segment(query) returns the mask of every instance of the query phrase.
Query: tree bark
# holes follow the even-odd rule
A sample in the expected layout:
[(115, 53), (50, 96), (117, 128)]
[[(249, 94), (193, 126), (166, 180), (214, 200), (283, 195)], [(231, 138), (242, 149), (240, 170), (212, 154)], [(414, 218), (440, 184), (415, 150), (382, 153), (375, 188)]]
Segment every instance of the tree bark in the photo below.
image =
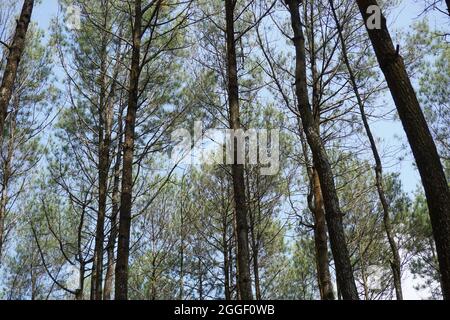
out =
[[(233, 163), (232, 166), (232, 175), (234, 194), (234, 198), (236, 210), (237, 240), (238, 254), (237, 258), (238, 262), (238, 278), (239, 284), (240, 298), (244, 300), (252, 300), (253, 296), (250, 273), (249, 258), (247, 207), (245, 189), (244, 172), (244, 168), (242, 164)], [(235, 0), (225, 0), (226, 18), (227, 52), (228, 99), (229, 100), (230, 128), (236, 130), (241, 129), (239, 105), (239, 95), (235, 41), (234, 20), (234, 14)], [(236, 159), (237, 147), (234, 142), (234, 154)]]
[(7, 58), (7, 62), (3, 76), (2, 82), (0, 88), (0, 135), (3, 136), (4, 126), (8, 111), (8, 106), (10, 102), (19, 64), (25, 48), (26, 36), (34, 6), (34, 0), (24, 0), (22, 9), (16, 28), (14, 37), (12, 43), (9, 47), (9, 53)]
[(328, 248), (328, 241), (324, 209), (323, 206), (323, 200), (319, 176), (316, 169), (313, 169), (312, 179), (314, 199), (314, 207), (312, 209), (314, 216), (314, 235), (316, 254), (317, 271), (320, 294), (322, 300), (334, 300), (335, 298), (329, 269)]
[(130, 72), (128, 106), (126, 119), (125, 132), (125, 139), (123, 147), (123, 164), (122, 181), (121, 200), (119, 222), (118, 247), (115, 275), (115, 300), (128, 300), (128, 264), (130, 235), (132, 200), (133, 174), (133, 160), (134, 148), (136, 115), (138, 106), (140, 67), (140, 58), (142, 34), (142, 13), (141, 0), (136, 0), (134, 8), (133, 39), (132, 58)]
[(296, 54), (296, 76), (295, 83), (298, 106), (308, 143), (312, 151), (314, 167), (316, 168), (320, 179), (323, 198), (332, 251), (336, 268), (336, 278), (344, 299), (353, 300), (358, 300), (358, 294), (355, 283), (350, 259), (346, 243), (341, 211), (334, 181), (333, 173), (320, 134), (318, 126), (315, 124), (308, 97), (306, 77), (306, 67), (305, 40), (302, 28), (302, 24), (299, 12), (299, 0), (286, 0), (289, 9), (294, 36), (293, 40)]
[(335, 9), (333, 0), (329, 0), (330, 5), (335, 22), (337, 26), (338, 34), (340, 40), (343, 59), (348, 71), (350, 83), (355, 94), (363, 123), (371, 148), (375, 163), (374, 169), (376, 178), (375, 183), (383, 211), (383, 221), (385, 230), (392, 254), (392, 259), (390, 262), (393, 275), (394, 285), (397, 300), (403, 300), (401, 281), (401, 262), (399, 253), (394, 234), (392, 229), (388, 205), (384, 189), (383, 169), (380, 155), (365, 112), (365, 106), (360, 94), (355, 75), (349, 61), (346, 43), (344, 37), (341, 24), (340, 23)]
[[(381, 29), (371, 29), (366, 26), (371, 41), (381, 69), (384, 74), (413, 153), (421, 177), (425, 192), (436, 246), (441, 277), (441, 286), (444, 299), (450, 300), (450, 192), (441, 162), (434, 142), (408, 75), (402, 58), (393, 43), (384, 16), (381, 16)], [(378, 5), (376, 0), (356, 0), (365, 23), (370, 16), (367, 12), (369, 6)]]

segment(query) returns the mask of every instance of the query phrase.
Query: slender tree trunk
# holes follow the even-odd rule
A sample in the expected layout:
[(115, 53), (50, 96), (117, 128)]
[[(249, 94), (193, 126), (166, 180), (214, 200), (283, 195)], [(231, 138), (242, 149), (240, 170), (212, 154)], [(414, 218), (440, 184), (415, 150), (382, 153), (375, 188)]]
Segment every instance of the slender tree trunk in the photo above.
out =
[(229, 264), (228, 247), (226, 241), (226, 233), (224, 233), (224, 240), (223, 238), (224, 244), (223, 250), (224, 260), (224, 279), (225, 285), (224, 283), (225, 298), (226, 302), (231, 300), (230, 279), (230, 268)]
[(441, 277), (441, 286), (444, 299), (450, 300), (450, 191), (436, 147), (408, 75), (402, 57), (394, 46), (388, 30), (385, 17), (381, 17), (381, 29), (372, 29), (367, 26), (367, 21), (370, 16), (367, 12), (369, 6), (378, 5), (376, 0), (356, 0), (366, 25), (368, 33), (378, 60), (380, 67), (383, 72), (395, 103), (415, 159), (425, 191), (436, 246)]
[(140, 60), (142, 29), (142, 17), (141, 0), (136, 0), (134, 8), (133, 39), (132, 58), (130, 71), (129, 90), (128, 105), (125, 129), (125, 139), (123, 147), (123, 163), (122, 186), (119, 224), (118, 245), (117, 260), (115, 274), (115, 300), (128, 300), (128, 264), (130, 235), (132, 200), (133, 174), (132, 174), (134, 147), (136, 115), (138, 106), (140, 67)]
[[(249, 230), (250, 236), (250, 242), (252, 261), (253, 275), (254, 279), (255, 295), (255, 300), (261, 300), (260, 276), (259, 275), (259, 258), (258, 260), (259, 253), (259, 249), (257, 235), (257, 224), (259, 220), (261, 215), (259, 201), (260, 203), (259, 194), (259, 180), (257, 176), (257, 192), (256, 196), (257, 198), (258, 208), (256, 208), (250, 204), (248, 206)], [(251, 197), (250, 190), (249, 172), (248, 169), (245, 175), (246, 187), (247, 198), (250, 202)], [(257, 213), (258, 209), (258, 217), (256, 217)]]
[(346, 44), (343, 33), (342, 28), (335, 9), (333, 0), (329, 0), (335, 22), (337, 26), (338, 34), (341, 43), (343, 60), (347, 68), (351, 85), (356, 97), (363, 123), (366, 133), (368, 137), (375, 162), (376, 187), (383, 210), (383, 219), (385, 230), (392, 254), (391, 267), (393, 274), (394, 284), (397, 300), (403, 300), (401, 281), (401, 261), (391, 224), (389, 212), (389, 207), (385, 196), (381, 157), (380, 157), (365, 111), (364, 103), (361, 97), (354, 73), (349, 61)]
[(322, 300), (335, 300), (334, 294), (330, 271), (329, 270), (328, 247), (328, 241), (325, 216), (325, 212), (323, 206), (323, 200), (319, 176), (316, 170), (313, 168), (313, 181), (314, 206), (312, 209), (314, 216), (314, 226), (315, 228), (314, 233), (316, 254), (317, 270), (319, 287)]
[[(234, 198), (236, 209), (237, 231), (238, 261), (239, 287), (241, 299), (246, 300), (252, 300), (253, 298), (250, 272), (249, 259), (247, 208), (245, 189), (244, 172), (244, 168), (242, 164), (232, 164), (232, 176), (234, 192)], [(239, 95), (236, 54), (234, 24), (234, 14), (235, 0), (225, 0), (226, 18), (227, 52), (228, 95), (230, 120), (230, 128), (234, 130), (241, 129), (239, 105)], [(234, 154), (236, 159), (237, 147), (234, 142)]]
[(254, 275), (255, 295), (256, 300), (261, 300), (260, 278), (259, 273), (259, 261), (258, 256), (259, 250), (255, 232), (254, 227), (255, 229), (255, 221), (254, 219), (250, 219), (252, 225), (250, 235), (251, 233), (252, 253), (253, 271)]
[[(329, 269), (328, 248), (328, 239), (326, 225), (325, 211), (323, 205), (323, 198), (319, 176), (316, 169), (314, 167), (308, 168), (309, 172), (308, 174), (312, 186), (314, 205), (310, 208), (314, 216), (314, 234), (316, 254), (316, 258), (317, 272), (319, 288), (322, 300), (334, 300), (334, 293)], [(320, 135), (320, 80), (318, 76), (316, 57), (314, 14), (314, 2), (309, 0), (309, 32), (307, 35), (309, 38), (310, 66), (312, 81), (312, 105), (313, 117), (315, 124), (318, 128)], [(309, 164), (307, 149), (304, 148), (305, 158)], [(303, 140), (303, 134), (301, 134)]]
[(234, 209), (233, 216), (233, 233), (235, 240), (235, 260), (234, 258), (235, 265), (234, 267), (235, 269), (236, 292), (236, 300), (241, 300), (241, 294), (239, 276), (239, 258), (238, 260), (239, 252), (239, 248), (237, 242), (238, 235), (237, 228), (236, 209)]
[[(91, 300), (102, 300), (102, 294), (103, 266), (104, 250), (104, 229), (108, 188), (108, 182), (110, 151), (111, 131), (112, 121), (111, 116), (113, 107), (110, 101), (111, 96), (107, 97), (107, 85), (106, 81), (107, 63), (107, 39), (105, 33), (102, 33), (100, 80), (99, 115), (98, 138), (98, 153), (99, 157), (98, 170), (98, 209), (96, 230), (95, 247), (92, 275), (91, 288)], [(103, 28), (107, 28), (107, 8), (106, 6)], [(113, 82), (112, 88), (115, 86)]]
[(25, 48), (26, 36), (34, 6), (34, 0), (24, 0), (22, 9), (16, 28), (14, 37), (12, 43), (9, 47), (9, 53), (7, 58), (7, 62), (0, 87), (0, 136), (3, 136), (4, 125), (7, 115), (9, 102), (11, 98), (19, 64)]
[[(306, 143), (303, 132), (300, 129), (299, 133), (306, 164), (308, 176), (311, 187), (311, 192), (308, 196), (308, 206), (314, 218), (314, 227), (315, 253), (318, 285), (322, 301), (323, 300), (335, 300), (334, 296), (333, 285), (329, 268), (328, 245), (328, 241), (325, 212), (323, 205), (323, 200), (319, 176), (316, 169), (310, 165), (307, 143)], [(298, 119), (299, 123), (302, 119)]]
[(202, 301), (204, 300), (204, 294), (203, 283), (204, 279), (203, 278), (203, 274), (201, 258), (199, 256), (198, 258), (198, 264), (197, 268), (199, 273), (199, 288), (198, 290), (199, 300)]
[(3, 253), (3, 248), (5, 240), (5, 221), (7, 212), (8, 196), (8, 189), (10, 184), (11, 174), (11, 169), (13, 160), (15, 143), (16, 123), (17, 112), (19, 105), (18, 99), (14, 99), (15, 109), (11, 117), (9, 122), (10, 122), (8, 138), (8, 144), (6, 150), (6, 156), (3, 162), (2, 175), (2, 187), (0, 199), (0, 267)]
[[(224, 274), (224, 282), (225, 300), (227, 301), (231, 300), (230, 279), (230, 265), (228, 239), (228, 233), (227, 235), (228, 226), (227, 211), (228, 210), (224, 209), (222, 220), (222, 240), (223, 258), (224, 268), (223, 266)], [(222, 206), (223, 209), (226, 206)]]
[(114, 166), (114, 177), (112, 195), (112, 211), (110, 219), (111, 230), (110, 231), (107, 248), (107, 268), (105, 277), (104, 292), (104, 300), (111, 300), (112, 296), (113, 281), (114, 277), (115, 253), (115, 246), (118, 234), (117, 221), (117, 217), (119, 212), (120, 196), (120, 180), (122, 156), (123, 123), (122, 115), (123, 113), (123, 108), (121, 107), (119, 112), (118, 125), (116, 159)]
[(312, 151), (314, 167), (316, 168), (319, 175), (326, 214), (326, 219), (329, 231), (331, 247), (336, 268), (336, 275), (338, 283), (344, 299), (351, 300), (358, 300), (358, 294), (355, 283), (350, 259), (346, 243), (341, 211), (335, 186), (333, 174), (320, 134), (318, 126), (315, 124), (308, 97), (306, 77), (306, 65), (305, 42), (299, 10), (299, 0), (286, 0), (289, 9), (294, 36), (293, 40), (296, 52), (296, 93), (298, 101), (298, 106), (308, 143)]

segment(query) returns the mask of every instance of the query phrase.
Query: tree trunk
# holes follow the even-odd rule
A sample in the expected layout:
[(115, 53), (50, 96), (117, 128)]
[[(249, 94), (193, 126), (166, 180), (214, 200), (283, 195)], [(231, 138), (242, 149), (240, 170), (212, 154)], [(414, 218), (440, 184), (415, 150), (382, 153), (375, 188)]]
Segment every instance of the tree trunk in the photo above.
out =
[[(385, 76), (410, 145), (424, 186), (438, 257), (441, 279), (441, 286), (444, 299), (450, 300), (450, 194), (448, 185), (440, 159), (434, 142), (408, 75), (403, 60), (398, 51), (394, 46), (386, 24), (386, 19), (382, 16), (381, 29), (367, 29), (381, 69)], [(372, 5), (378, 5), (376, 0), (356, 0), (364, 20), (366, 23), (370, 15), (367, 12), (367, 8)]]
[[(106, 81), (107, 65), (107, 40), (106, 35), (103, 31), (102, 36), (100, 72), (100, 83), (99, 112), (98, 141), (98, 155), (99, 159), (98, 168), (98, 209), (96, 230), (95, 245), (91, 286), (91, 300), (102, 300), (102, 294), (103, 267), (104, 249), (104, 229), (106, 210), (107, 195), (108, 189), (108, 180), (110, 156), (110, 148), (112, 120), (111, 116), (113, 107), (111, 103), (111, 95), (107, 95), (107, 85)], [(106, 6), (105, 22), (103, 26), (106, 30), (107, 8)], [(114, 82), (111, 91), (114, 92)]]
[(334, 300), (335, 298), (329, 269), (328, 248), (328, 243), (326, 225), (324, 208), (323, 207), (323, 200), (318, 172), (313, 168), (313, 175), (312, 182), (313, 186), (314, 202), (313, 212), (314, 216), (314, 234), (316, 253), (316, 257), (317, 269), (319, 288), (322, 300)]
[(359, 108), (364, 127), (369, 140), (375, 163), (375, 171), (376, 179), (375, 183), (383, 211), (383, 219), (385, 230), (391, 250), (392, 254), (391, 268), (392, 270), (397, 300), (403, 300), (401, 281), (401, 261), (394, 234), (392, 230), (389, 212), (389, 207), (385, 196), (381, 157), (380, 157), (365, 111), (364, 103), (361, 97), (354, 73), (349, 60), (345, 40), (343, 35), (342, 26), (340, 23), (335, 9), (333, 0), (329, 0), (335, 22), (337, 26), (338, 34), (341, 43), (343, 59), (348, 71), (350, 83), (355, 94)]
[(107, 250), (107, 268), (105, 276), (104, 293), (104, 300), (111, 300), (112, 293), (115, 258), (115, 246), (118, 234), (117, 221), (117, 216), (119, 212), (120, 194), (120, 179), (122, 156), (123, 121), (122, 117), (123, 109), (121, 106), (119, 113), (118, 122), (118, 127), (117, 140), (118, 138), (116, 160), (114, 166), (114, 177), (112, 195), (112, 211), (110, 221), (111, 228), (108, 241)]
[(8, 111), (8, 107), (12, 94), (18, 68), (23, 52), (25, 48), (26, 36), (30, 21), (34, 5), (34, 0), (24, 0), (22, 9), (16, 28), (14, 37), (12, 43), (9, 47), (9, 53), (7, 58), (7, 62), (3, 76), (2, 82), (0, 88), (0, 136), (3, 136), (4, 126)]
[(128, 264), (130, 235), (132, 200), (133, 174), (132, 174), (134, 147), (136, 115), (138, 106), (140, 67), (141, 37), (142, 21), (141, 0), (136, 0), (134, 11), (133, 36), (132, 58), (130, 71), (129, 90), (128, 105), (125, 129), (125, 139), (123, 147), (123, 161), (122, 184), (119, 226), (117, 260), (115, 274), (115, 300), (127, 300), (128, 296)]
[(321, 184), (322, 193), (326, 213), (326, 217), (330, 238), (331, 247), (336, 268), (336, 277), (344, 299), (358, 300), (358, 296), (347, 246), (345, 236), (340, 208), (332, 171), (320, 134), (318, 126), (314, 122), (314, 120), (309, 102), (307, 89), (306, 72), (305, 39), (303, 33), (301, 20), (299, 12), (299, 0), (286, 0), (290, 12), (292, 28), (294, 32), (294, 36), (293, 41), (295, 46), (296, 56), (296, 93), (298, 101), (298, 106), (308, 143), (312, 152), (314, 166), (317, 170)]
[(227, 210), (222, 206), (223, 210), (222, 225), (223, 230), (222, 231), (222, 242), (223, 258), (224, 268), (223, 266), (224, 276), (224, 286), (225, 300), (227, 301), (231, 300), (230, 277), (230, 262), (229, 255), (228, 236), (227, 232), (228, 228)]
[[(248, 229), (247, 212), (247, 207), (245, 191), (244, 168), (242, 164), (233, 163), (232, 166), (232, 175), (237, 227), (238, 266), (240, 298), (244, 300), (252, 300), (253, 298), (250, 273), (249, 258)], [(230, 129), (237, 130), (241, 128), (239, 106), (239, 94), (235, 43), (234, 20), (234, 14), (235, 0), (225, 0), (226, 18), (227, 50), (228, 99), (229, 101)], [(237, 152), (237, 146), (233, 142), (235, 159)]]

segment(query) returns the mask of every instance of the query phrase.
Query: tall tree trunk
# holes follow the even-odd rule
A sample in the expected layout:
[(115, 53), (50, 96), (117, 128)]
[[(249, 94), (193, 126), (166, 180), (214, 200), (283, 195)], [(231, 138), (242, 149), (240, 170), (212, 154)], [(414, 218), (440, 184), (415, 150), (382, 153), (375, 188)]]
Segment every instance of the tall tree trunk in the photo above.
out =
[(136, 0), (134, 8), (133, 39), (132, 58), (130, 72), (128, 106), (126, 119), (125, 132), (125, 139), (123, 147), (123, 161), (122, 184), (119, 226), (117, 260), (115, 274), (115, 300), (127, 300), (128, 296), (128, 264), (130, 235), (132, 200), (133, 174), (132, 174), (134, 147), (136, 115), (138, 106), (140, 67), (140, 60), (142, 29), (142, 15), (141, 0)]
[(120, 178), (122, 157), (123, 121), (122, 117), (123, 115), (123, 107), (120, 107), (118, 122), (117, 143), (116, 158), (114, 166), (114, 177), (112, 195), (112, 211), (110, 219), (110, 224), (111, 228), (108, 241), (107, 250), (107, 268), (105, 276), (104, 293), (104, 300), (111, 300), (112, 294), (115, 259), (115, 246), (118, 234), (117, 221), (117, 217), (119, 212), (120, 196)]
[(342, 213), (340, 209), (339, 202), (334, 182), (333, 173), (320, 134), (318, 126), (315, 123), (308, 97), (306, 77), (306, 67), (305, 40), (302, 28), (302, 24), (299, 12), (299, 0), (286, 0), (289, 9), (294, 36), (293, 40), (296, 53), (296, 93), (298, 101), (298, 106), (308, 143), (312, 151), (314, 167), (316, 168), (320, 179), (323, 198), (332, 251), (336, 268), (336, 277), (344, 299), (358, 300), (358, 295), (355, 283), (350, 259), (346, 242), (342, 219)]
[[(326, 225), (325, 211), (323, 205), (323, 198), (319, 176), (316, 169), (308, 165), (308, 174), (312, 187), (313, 199), (314, 203), (309, 207), (314, 217), (314, 237), (315, 241), (317, 273), (319, 288), (322, 300), (334, 300), (334, 293), (329, 269), (328, 248), (328, 239)], [(315, 124), (318, 128), (320, 135), (320, 102), (321, 80), (318, 76), (316, 57), (314, 14), (314, 1), (309, 1), (309, 31), (306, 36), (309, 37), (310, 67), (312, 82), (312, 107), (313, 117)], [(301, 132), (302, 144), (304, 149), (305, 159), (309, 165), (310, 163), (306, 146), (304, 146), (304, 138)]]
[(319, 288), (322, 300), (335, 300), (329, 267), (328, 250), (327, 228), (326, 230), (325, 212), (323, 206), (323, 200), (319, 176), (316, 169), (313, 168), (312, 179), (312, 183), (314, 199), (314, 207), (311, 208), (314, 215), (314, 235), (316, 254), (316, 259), (317, 269)]
[(374, 137), (373, 136), (365, 111), (364, 103), (361, 97), (354, 73), (348, 57), (347, 48), (342, 28), (335, 9), (333, 0), (329, 0), (330, 5), (335, 22), (337, 26), (338, 34), (340, 40), (343, 59), (348, 71), (351, 86), (355, 94), (363, 123), (371, 148), (375, 163), (375, 167), (374, 168), (376, 177), (375, 182), (377, 190), (383, 211), (383, 219), (385, 230), (392, 254), (391, 266), (394, 282), (394, 286), (396, 293), (397, 300), (403, 300), (401, 281), (401, 262), (399, 253), (394, 234), (392, 229), (389, 212), (389, 208), (385, 194), (384, 188), (383, 169), (381, 160)]
[(450, 300), (450, 192), (441, 162), (434, 142), (408, 75), (402, 57), (394, 46), (388, 30), (385, 17), (381, 16), (381, 29), (372, 29), (367, 27), (367, 21), (370, 16), (367, 12), (368, 7), (374, 5), (378, 6), (377, 1), (373, 0), (356, 0), (363, 18), (366, 23), (367, 30), (381, 69), (385, 76), (410, 145), (424, 186), (436, 246), (441, 277), (441, 286), (444, 299)]
[(16, 28), (12, 44), (8, 47), (9, 51), (7, 62), (0, 87), (0, 136), (3, 136), (4, 124), (7, 116), (8, 108), (12, 94), (19, 64), (25, 48), (26, 36), (34, 6), (34, 0), (24, 0), (22, 9)]
[(251, 253), (254, 282), (255, 294), (255, 300), (261, 300), (260, 276), (259, 275), (259, 248), (257, 236), (257, 230), (256, 230), (258, 222), (261, 216), (260, 206), (259, 187), (259, 180), (257, 175), (256, 198), (258, 208), (256, 208), (250, 204), (251, 195), (250, 192), (250, 184), (249, 177), (250, 173), (248, 169), (249, 168), (245, 168), (246, 172), (245, 176), (246, 186), (246, 190), (247, 198), (249, 201), (248, 210), (250, 242)]
[[(98, 155), (99, 159), (98, 166), (98, 209), (96, 230), (95, 245), (91, 286), (91, 300), (102, 300), (102, 294), (103, 267), (104, 249), (104, 229), (106, 210), (107, 195), (108, 189), (108, 180), (109, 168), (111, 131), (112, 121), (111, 116), (113, 107), (110, 103), (112, 96), (107, 97), (107, 85), (106, 81), (107, 63), (107, 38), (105, 32), (102, 32), (102, 37), (100, 71), (100, 85), (98, 135)], [(106, 3), (103, 28), (107, 29), (107, 5)], [(112, 88), (115, 86), (113, 82)]]
[[(253, 298), (250, 273), (249, 258), (247, 207), (245, 190), (244, 171), (244, 165), (235, 163), (232, 166), (232, 175), (237, 226), (238, 265), (240, 297), (244, 300), (252, 300)], [(239, 95), (235, 41), (234, 22), (234, 16), (235, 0), (225, 0), (226, 18), (227, 54), (228, 95), (230, 120), (230, 128), (234, 130), (241, 129), (239, 105)], [(237, 147), (233, 142), (234, 148), (235, 161), (236, 161)]]
[[(333, 300), (335, 299), (330, 271), (329, 268), (328, 245), (328, 241), (325, 212), (323, 205), (323, 199), (320, 182), (320, 179), (316, 169), (310, 165), (310, 162), (308, 154), (308, 149), (303, 132), (300, 130), (299, 132), (302, 148), (304, 154), (307, 171), (310, 184), (311, 192), (308, 196), (308, 206), (314, 218), (314, 226), (315, 256), (317, 273), (317, 277), (320, 294), (322, 300)], [(300, 129), (300, 125), (301, 119), (298, 119)]]

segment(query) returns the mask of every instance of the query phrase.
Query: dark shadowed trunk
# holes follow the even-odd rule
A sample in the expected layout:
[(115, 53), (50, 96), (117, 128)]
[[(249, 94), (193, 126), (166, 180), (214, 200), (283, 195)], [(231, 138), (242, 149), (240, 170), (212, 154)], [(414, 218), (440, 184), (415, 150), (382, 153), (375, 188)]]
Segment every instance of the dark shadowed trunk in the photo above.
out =
[(336, 278), (344, 299), (358, 300), (358, 296), (347, 246), (345, 236), (340, 208), (332, 171), (320, 134), (318, 126), (315, 124), (308, 97), (306, 77), (306, 67), (305, 40), (302, 28), (302, 24), (299, 12), (299, 0), (290, 0), (286, 2), (289, 9), (294, 36), (293, 40), (296, 53), (296, 78), (295, 83), (298, 106), (307, 140), (312, 152), (314, 166), (317, 170), (321, 184), (322, 193), (326, 215), (326, 219), (329, 233), (331, 246), (336, 268)]
[(9, 53), (8, 52), (7, 62), (3, 76), (2, 82), (0, 88), (0, 135), (3, 136), (4, 124), (7, 116), (9, 103), (11, 98), (19, 64), (25, 47), (26, 36), (34, 5), (34, 0), (25, 0), (22, 9), (19, 19), (17, 20), (17, 24), (12, 44), (8, 47)]
[[(450, 300), (450, 192), (441, 162), (434, 142), (408, 75), (402, 58), (399, 53), (399, 47), (395, 48), (386, 25), (386, 19), (382, 15), (381, 24), (381, 29), (373, 29), (366, 27), (381, 69), (384, 74), (410, 145), (424, 186), (438, 257), (441, 279), (442, 292), (445, 299)], [(369, 6), (378, 5), (376, 0), (356, 0), (364, 20), (366, 23), (370, 15), (366, 13)]]
[[(237, 241), (238, 253), (237, 257), (238, 263), (238, 280), (239, 284), (240, 298), (244, 300), (252, 300), (253, 298), (250, 273), (249, 258), (248, 229), (246, 196), (245, 192), (244, 169), (243, 165), (236, 163), (232, 165), (232, 175), (236, 213)], [(228, 97), (229, 103), (230, 128), (236, 130), (241, 129), (239, 105), (239, 95), (235, 41), (234, 22), (234, 14), (235, 0), (225, 0), (226, 16), (227, 52)], [(236, 162), (237, 145), (233, 142), (234, 148), (235, 160)]]
[(383, 169), (381, 160), (365, 111), (364, 103), (361, 97), (354, 73), (349, 61), (345, 39), (343, 34), (342, 27), (340, 23), (335, 9), (333, 0), (329, 0), (333, 16), (337, 26), (338, 34), (341, 43), (343, 59), (348, 71), (350, 83), (355, 94), (366, 133), (368, 137), (375, 163), (375, 168), (376, 179), (375, 183), (383, 211), (383, 219), (385, 230), (392, 254), (391, 266), (396, 294), (397, 300), (403, 300), (401, 281), (401, 262), (399, 253), (392, 228), (390, 219), (389, 208), (385, 194), (384, 188)]
[(133, 161), (135, 133), (136, 114), (138, 106), (140, 67), (141, 37), (142, 39), (142, 15), (141, 0), (135, 0), (134, 13), (132, 52), (132, 58), (130, 70), (128, 105), (125, 128), (125, 138), (123, 148), (123, 162), (122, 183), (118, 241), (117, 259), (115, 273), (115, 300), (127, 300), (128, 296), (128, 264), (130, 235), (132, 202), (133, 170)]

